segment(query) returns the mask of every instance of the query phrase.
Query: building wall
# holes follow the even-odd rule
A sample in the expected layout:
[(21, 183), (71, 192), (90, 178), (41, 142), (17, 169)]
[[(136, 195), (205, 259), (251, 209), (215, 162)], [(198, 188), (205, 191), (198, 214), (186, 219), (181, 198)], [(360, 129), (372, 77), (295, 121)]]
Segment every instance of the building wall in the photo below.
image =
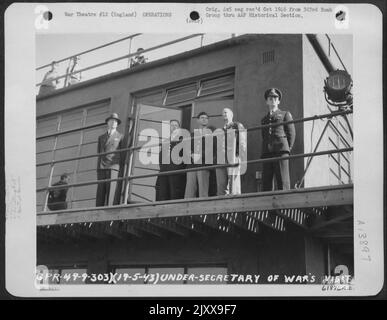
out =
[[(324, 80), (328, 77), (328, 73), (305, 35), (303, 35), (303, 81), (304, 85), (303, 104), (303, 117), (308, 117), (316, 115), (330, 113), (327, 102), (324, 97)], [(309, 187), (328, 185), (336, 185), (342, 183), (352, 183), (352, 153), (347, 152), (342, 155), (338, 154), (331, 156), (326, 155), (314, 157), (307, 171), (304, 186)], [(348, 126), (343, 117), (334, 117), (331, 121), (348, 143), (348, 145), (346, 145), (332, 126), (328, 127), (324, 134), (322, 133), (327, 122), (327, 118), (320, 120), (311, 121), (303, 123), (304, 131), (303, 139), (304, 143), (305, 153), (309, 153), (314, 151), (320, 136), (323, 136), (316, 152), (336, 149), (335, 145), (339, 148), (344, 148), (352, 145), (352, 139), (349, 133)], [(328, 48), (329, 44), (328, 40), (324, 37), (320, 35), (319, 39), (327, 56), (329, 52)], [(330, 58), (334, 67), (341, 68), (336, 55), (330, 54)], [(352, 126), (352, 115), (347, 116)], [(333, 160), (333, 156), (337, 159), (340, 165)], [(337, 111), (337, 108), (330, 106), (333, 111)], [(304, 158), (305, 168), (308, 158)]]
[[(323, 102), (322, 87), (326, 74), (321, 64), (306, 38), (300, 35), (257, 35), (253, 37), (245, 37), (228, 42), (228, 46), (214, 46), (214, 51), (198, 50), (198, 54), (182, 59), (167, 59), (162, 63), (155, 63), (139, 68), (135, 71), (126, 71), (94, 80), (37, 100), (37, 117), (64, 110), (111, 97), (110, 112), (118, 112), (123, 122), (118, 130), (125, 131), (134, 93), (225, 70), (235, 70), (234, 106), (235, 118), (249, 128), (260, 124), (261, 119), (267, 112), (263, 96), (265, 90), (270, 87), (277, 87), (283, 92), (280, 108), (290, 111), (295, 119), (326, 112)], [(106, 272), (110, 263), (162, 263), (173, 261), (181, 263), (214, 262), (227, 264), (231, 272), (273, 274), (304, 274), (313, 270), (321, 273), (323, 261), (319, 260), (318, 266), (309, 266), (305, 251), (307, 246), (302, 232), (290, 229), (283, 233), (264, 232), (259, 241), (253, 238), (241, 239), (231, 237), (215, 236), (201, 240), (185, 238), (178, 241), (169, 239), (121, 241), (113, 241), (106, 239), (101, 241), (45, 245), (40, 244), (38, 250), (38, 264), (88, 263), (90, 272)], [(311, 129), (310, 125), (296, 125), (296, 142), (292, 154), (308, 152)], [(256, 159), (261, 156), (261, 131), (251, 131), (248, 135), (248, 160)], [(247, 172), (242, 178), (242, 192), (253, 192), (257, 190), (256, 170), (261, 170), (261, 165), (250, 165)], [(314, 161), (305, 186), (322, 185), (326, 182), (320, 173), (327, 165), (323, 162)], [(303, 174), (304, 160), (291, 161), (291, 187)], [(322, 124), (316, 121), (313, 137), (315, 143)], [(322, 245), (308, 246), (315, 251), (315, 256), (321, 257)]]
[[(214, 51), (196, 50), (197, 54), (180, 59), (166, 58), (162, 63), (156, 62), (152, 66), (139, 68), (137, 72), (125, 71), (96, 80), (92, 80), (73, 88), (67, 89), (50, 96), (38, 98), (37, 103), (37, 117), (53, 112), (57, 112), (107, 98), (111, 98), (110, 112), (118, 112), (123, 121), (119, 128), (120, 132), (125, 132), (127, 123), (125, 119), (129, 116), (133, 93), (140, 91), (157, 87), (228, 69), (235, 69), (234, 119), (249, 127), (260, 125), (261, 119), (267, 111), (264, 101), (263, 94), (266, 89), (273, 86), (279, 88), (283, 93), (283, 99), (280, 106), (292, 112), (294, 118), (302, 117), (303, 94), (302, 83), (302, 40), (301, 35), (255, 35), (230, 41), (228, 46), (214, 46)], [(251, 131), (248, 135), (248, 159), (258, 159), (261, 154), (261, 131)], [(247, 172), (242, 178), (242, 192), (252, 192), (257, 191), (256, 171), (261, 169), (260, 165), (250, 165)], [(291, 180), (293, 185), (302, 172), (302, 161), (291, 161)], [(303, 151), (302, 127), (298, 126), (296, 144), (293, 152), (298, 153)], [(267, 56), (267, 52), (275, 51), (272, 56)]]
[(88, 273), (104, 273), (109, 271), (112, 266), (128, 266), (132, 267), (145, 266), (200, 266), (211, 265), (226, 266), (228, 274), (261, 275), (260, 283), (270, 283), (267, 279), (270, 275), (279, 275), (282, 280), (286, 276), (298, 275), (303, 276), (309, 273), (321, 277), (324, 273), (324, 261), (320, 260), (313, 266), (309, 265), (310, 255), (323, 256), (322, 245), (315, 243), (314, 248), (306, 246), (303, 234), (296, 228), (289, 227), (287, 232), (280, 233), (263, 228), (257, 238), (246, 235), (241, 235), (237, 237), (214, 232), (207, 237), (197, 237), (193, 236), (181, 238), (173, 237), (159, 238), (152, 236), (146, 236), (140, 239), (117, 240), (109, 239), (90, 241), (80, 240), (76, 243), (65, 243), (39, 244), (37, 260), (38, 265), (46, 265), (50, 267), (72, 266), (78, 267), (85, 266)]
[[(319, 114), (324, 114), (329, 113), (325, 99), (323, 89), (324, 85), (324, 81), (328, 75), (328, 73), (305, 35), (303, 35), (303, 71), (304, 93), (303, 101), (304, 109), (303, 117), (308, 117)], [(328, 156), (319, 156), (313, 158), (306, 175), (305, 180), (305, 186), (309, 187), (325, 185), (329, 185), (329, 174)], [(312, 152), (321, 134), (326, 123), (326, 119), (306, 122), (303, 124), (304, 128), (304, 144), (306, 153)], [(327, 134), (325, 134), (317, 151), (327, 150), (328, 146)], [(305, 167), (309, 158), (304, 158)]]
[[(240, 52), (241, 61), (236, 71), (236, 118), (240, 121), (247, 127), (257, 126), (261, 124), (261, 119), (265, 116), (268, 111), (264, 98), (264, 93), (268, 88), (275, 87), (281, 90), (283, 97), (279, 107), (285, 110), (290, 111), (295, 119), (302, 117), (303, 100), (302, 64), (301, 53), (302, 43), (301, 35), (263, 35), (262, 40), (251, 44), (248, 48), (240, 47)], [(258, 159), (261, 155), (261, 130), (256, 130), (248, 133), (248, 159)], [(256, 186), (255, 173), (262, 170), (262, 165), (258, 164), (253, 164), (248, 167), (246, 175), (242, 178), (243, 188), (242, 192), (247, 192), (256, 191)], [(302, 172), (302, 161), (290, 161), (291, 184), (293, 187), (298, 177)], [(302, 131), (302, 127), (298, 126), (296, 129), (296, 141), (294, 146), (293, 153), (302, 153), (303, 149)], [(274, 62), (263, 63), (263, 58), (262, 53), (271, 51), (274, 50)]]

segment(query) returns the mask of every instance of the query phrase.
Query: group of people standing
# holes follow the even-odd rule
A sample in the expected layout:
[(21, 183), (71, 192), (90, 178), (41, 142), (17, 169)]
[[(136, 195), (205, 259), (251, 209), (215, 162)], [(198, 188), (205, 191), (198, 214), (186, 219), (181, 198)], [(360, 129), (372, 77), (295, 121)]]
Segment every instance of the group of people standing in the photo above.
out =
[[(224, 156), (223, 162), (218, 160), (219, 152), (217, 145), (218, 140), (213, 127), (209, 126), (209, 115), (205, 112), (198, 113), (197, 119), (200, 135), (195, 137), (191, 134), (192, 148), (192, 161), (185, 163), (163, 165), (160, 156), (160, 172), (173, 171), (184, 169), (198, 168), (184, 173), (174, 172), (168, 175), (158, 176), (156, 184), (156, 201), (186, 198), (205, 197), (212, 195), (233, 195), (241, 193), (241, 163), (246, 160), (247, 143), (246, 130), (240, 122), (233, 120), (233, 111), (229, 108), (224, 108), (222, 115), (224, 122), (224, 138), (220, 154)], [(273, 161), (264, 161), (262, 167), (262, 191), (272, 191), (275, 187), (280, 190), (290, 189), (289, 159), (287, 159), (294, 145), (296, 133), (291, 112), (279, 109), (282, 93), (278, 88), (270, 88), (264, 92), (265, 101), (269, 112), (261, 119), (262, 129), (262, 159), (275, 158), (284, 158)], [(178, 120), (170, 120), (171, 136), (169, 141), (171, 153), (176, 144), (180, 143), (179, 134), (180, 124)], [(205, 149), (207, 138), (213, 139), (214, 152), (210, 154), (213, 161), (208, 161), (208, 154)], [(227, 142), (231, 142), (227, 137), (230, 131), (234, 133), (233, 152), (229, 154)], [(215, 165), (222, 164), (227, 164), (235, 166), (218, 166), (214, 169), (205, 167), (211, 164)], [(210, 187), (216, 179), (216, 192), (211, 194)]]
[[(221, 140), (225, 144), (221, 147), (217, 138), (219, 131), (209, 124), (209, 115), (205, 112), (200, 112), (197, 117), (198, 128), (195, 135), (193, 131), (190, 138), (191, 146), (190, 160), (186, 163), (175, 161), (177, 157), (182, 158), (182, 149), (179, 154), (173, 155), (174, 147), (182, 141), (182, 136), (179, 132), (180, 128), (180, 123), (177, 119), (170, 120), (170, 136), (169, 140), (163, 143), (168, 145), (167, 150), (169, 151), (170, 163), (164, 164), (162, 153), (164, 148), (161, 145), (160, 160), (160, 172), (176, 171), (184, 169), (188, 169), (185, 173), (174, 172), (167, 175), (159, 175), (156, 182), (156, 201), (187, 198), (206, 197), (213, 195), (241, 194), (240, 167), (239, 163), (242, 162), (242, 153), (246, 154), (247, 142), (245, 129), (241, 123), (233, 120), (233, 111), (229, 108), (224, 108), (222, 114), (224, 125), (221, 129), (225, 132), (223, 137), (227, 137), (228, 132), (232, 129), (234, 139), (232, 140), (225, 138)], [(214, 165), (218, 165), (234, 164), (234, 167), (219, 166), (215, 169), (207, 167)], [(227, 142), (233, 144), (228, 147)], [(219, 153), (223, 157), (219, 160)], [(226, 151), (232, 148), (231, 153)], [(239, 155), (239, 150), (243, 151)], [(207, 148), (208, 144), (211, 148)]]
[[(58, 72), (58, 68), (59, 64), (55, 60), (51, 64), (51, 69), (45, 74), (39, 89), (39, 95), (49, 93), (55, 91), (58, 87), (60, 82), (58, 78), (60, 76)], [(82, 80), (82, 72), (78, 72), (80, 69), (80, 56), (73, 56), (69, 61), (69, 65), (66, 71), (66, 75), (64, 79), (64, 87), (70, 86), (76, 84)]]
[[(39, 95), (49, 93), (55, 91), (59, 86), (60, 80), (57, 78), (61, 76), (58, 73), (59, 62), (53, 61), (50, 66), (50, 70), (47, 72), (45, 74), (39, 89)], [(79, 83), (82, 79), (82, 73), (80, 65), (80, 61), (81, 59), (79, 55), (75, 55), (69, 59), (69, 64), (66, 70), (66, 74), (64, 78), (64, 83), (63, 87), (67, 87)], [(145, 64), (148, 60), (140, 53), (145, 50), (143, 48), (139, 48), (137, 51), (135, 56), (130, 59), (129, 64), (130, 68), (140, 65)]]
[[(197, 117), (198, 129), (190, 137), (191, 147), (190, 160), (182, 162), (173, 160), (182, 157), (182, 148), (178, 154), (173, 152), (175, 146), (182, 142), (183, 137), (180, 133), (180, 122), (176, 119), (170, 120), (170, 137), (160, 145), (159, 161), (160, 171), (155, 184), (156, 192), (156, 201), (176, 199), (240, 194), (241, 190), (241, 166), (247, 159), (247, 131), (241, 123), (233, 119), (233, 111), (226, 107), (222, 113), (224, 124), (222, 128), (216, 129), (209, 125), (209, 115), (204, 111), (199, 113)], [(294, 145), (296, 134), (291, 112), (279, 109), (282, 94), (280, 90), (275, 88), (270, 88), (264, 92), (265, 101), (269, 112), (261, 119), (262, 129), (262, 159), (275, 158), (281, 158), (276, 160), (263, 162), (262, 171), (263, 192), (273, 190), (275, 180), (278, 189), (290, 189), (289, 164), (288, 157)], [(105, 133), (98, 138), (98, 150), (97, 179), (102, 180), (98, 183), (96, 197), (96, 206), (107, 206), (119, 203), (119, 192), (117, 192), (117, 181), (123, 153), (115, 152), (123, 148), (123, 135), (117, 131), (117, 127), (121, 122), (117, 114), (113, 113), (106, 119), (107, 129)], [(53, 190), (49, 195), (49, 202), (59, 203), (66, 197), (65, 193)], [(217, 136), (219, 132), (223, 133), (225, 138), (219, 148)], [(212, 140), (213, 152), (208, 152), (206, 145), (208, 139)], [(60, 210), (64, 207), (59, 205), (48, 207), (52, 210)], [(170, 157), (168, 162), (163, 161), (165, 156)], [(60, 184), (67, 184), (67, 177), (63, 176), (65, 181)], [(233, 139), (227, 139), (231, 132)], [(215, 170), (209, 166), (216, 165)], [(183, 172), (178, 171), (183, 169), (188, 169)]]

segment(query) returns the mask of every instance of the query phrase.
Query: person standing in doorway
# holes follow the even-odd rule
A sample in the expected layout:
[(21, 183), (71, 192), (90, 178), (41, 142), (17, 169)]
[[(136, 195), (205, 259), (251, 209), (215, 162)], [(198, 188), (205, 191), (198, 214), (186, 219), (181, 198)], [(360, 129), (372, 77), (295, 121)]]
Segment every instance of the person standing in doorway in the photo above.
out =
[[(107, 124), (107, 131), (98, 138), (98, 154), (103, 153), (116, 151), (122, 149), (123, 135), (117, 131), (117, 127), (121, 122), (117, 113), (112, 113), (105, 121)], [(98, 157), (97, 168), (97, 180), (113, 179), (117, 179), (120, 167), (121, 159), (121, 152), (115, 152), (113, 153), (103, 154)], [(96, 206), (104, 206), (116, 204), (119, 202), (118, 195), (116, 191), (117, 181), (112, 181), (110, 182), (106, 182), (98, 183), (96, 198)]]
[[(261, 125), (274, 124), (274, 126), (266, 127), (262, 129), (262, 158), (283, 157), (288, 157), (292, 149), (295, 142), (296, 133), (294, 123), (283, 123), (293, 120), (291, 113), (289, 111), (281, 110), (278, 107), (282, 98), (282, 94), (280, 90), (276, 88), (271, 88), (265, 91), (264, 96), (269, 111), (261, 121)], [(274, 189), (273, 184), (273, 178), (276, 178), (277, 189), (282, 190), (290, 189), (289, 160), (287, 159), (270, 162), (263, 162), (262, 183), (262, 187), (263, 191), (270, 191)]]
[[(156, 182), (156, 201), (171, 200), (176, 199), (180, 199), (184, 198), (184, 192), (185, 184), (186, 180), (185, 173), (177, 173), (175, 174), (158, 176)], [(160, 172), (165, 172), (177, 170), (181, 170), (185, 168), (185, 163), (175, 163), (177, 159), (174, 159), (172, 155), (172, 151), (175, 146), (181, 142), (183, 137), (180, 134), (180, 122), (174, 118), (170, 122), (170, 138), (163, 142), (169, 145), (167, 149), (170, 157), (169, 163), (163, 163), (163, 148), (160, 144), (159, 162)], [(182, 156), (182, 151), (179, 156)]]

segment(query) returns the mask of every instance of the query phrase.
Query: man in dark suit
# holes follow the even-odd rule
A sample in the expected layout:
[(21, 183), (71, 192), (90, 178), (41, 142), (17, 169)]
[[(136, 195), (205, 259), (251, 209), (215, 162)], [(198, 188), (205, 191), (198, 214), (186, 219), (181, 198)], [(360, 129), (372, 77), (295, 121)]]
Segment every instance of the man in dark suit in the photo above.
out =
[[(264, 95), (269, 111), (261, 121), (262, 125), (272, 124), (276, 126), (262, 128), (262, 135), (263, 140), (262, 151), (262, 158), (283, 157), (289, 156), (295, 141), (296, 132), (294, 124), (281, 124), (281, 123), (293, 120), (290, 112), (278, 109), (282, 96), (281, 91), (275, 88), (267, 89)], [(276, 161), (263, 163), (263, 172), (262, 177), (263, 191), (268, 191), (273, 190), (273, 177), (275, 177), (277, 184), (277, 188), (285, 190), (290, 189), (289, 164), (289, 160), (280, 160)]]
[[(160, 172), (163, 172), (179, 170), (186, 168), (184, 163), (177, 164), (173, 156), (172, 151), (174, 147), (180, 143), (183, 137), (180, 134), (180, 122), (173, 118), (170, 122), (170, 138), (163, 142), (164, 146), (160, 144), (159, 162), (160, 168)], [(176, 173), (178, 174), (164, 175), (158, 176), (156, 182), (156, 201), (170, 200), (175, 199), (180, 199), (184, 198), (185, 185), (186, 181), (186, 177), (185, 173)], [(170, 157), (169, 159), (169, 163), (163, 163), (163, 152), (165, 152), (168, 151)], [(182, 157), (182, 152), (178, 154)]]
[[(108, 127), (106, 132), (98, 138), (98, 153), (102, 153), (119, 150), (122, 146), (123, 135), (116, 130), (117, 126), (121, 123), (121, 121), (116, 113), (112, 113), (105, 121)], [(117, 152), (99, 156), (97, 166), (97, 180), (116, 179), (118, 176), (121, 160), (121, 153)], [(115, 199), (116, 191), (117, 181), (111, 181), (113, 182), (100, 183), (98, 184), (96, 198), (96, 206), (101, 206), (117, 204), (120, 199)]]

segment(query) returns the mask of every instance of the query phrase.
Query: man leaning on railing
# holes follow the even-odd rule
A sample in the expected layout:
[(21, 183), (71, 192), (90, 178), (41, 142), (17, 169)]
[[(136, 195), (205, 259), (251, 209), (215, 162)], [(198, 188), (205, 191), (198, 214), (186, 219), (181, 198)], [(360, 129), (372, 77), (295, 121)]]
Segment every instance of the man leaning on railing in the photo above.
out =
[(137, 48), (137, 55), (136, 53), (135, 57), (130, 60), (130, 67), (134, 67), (139, 65), (147, 63), (146, 62), (147, 58), (140, 54), (140, 52), (144, 50), (143, 48), (139, 48), (138, 50)]
[(54, 78), (57, 78), (58, 76), (57, 70), (58, 66), (58, 62), (53, 61), (51, 64), (51, 68), (45, 75), (42, 81), (42, 83), (39, 90), (39, 95), (48, 93), (56, 90), (59, 80)]

